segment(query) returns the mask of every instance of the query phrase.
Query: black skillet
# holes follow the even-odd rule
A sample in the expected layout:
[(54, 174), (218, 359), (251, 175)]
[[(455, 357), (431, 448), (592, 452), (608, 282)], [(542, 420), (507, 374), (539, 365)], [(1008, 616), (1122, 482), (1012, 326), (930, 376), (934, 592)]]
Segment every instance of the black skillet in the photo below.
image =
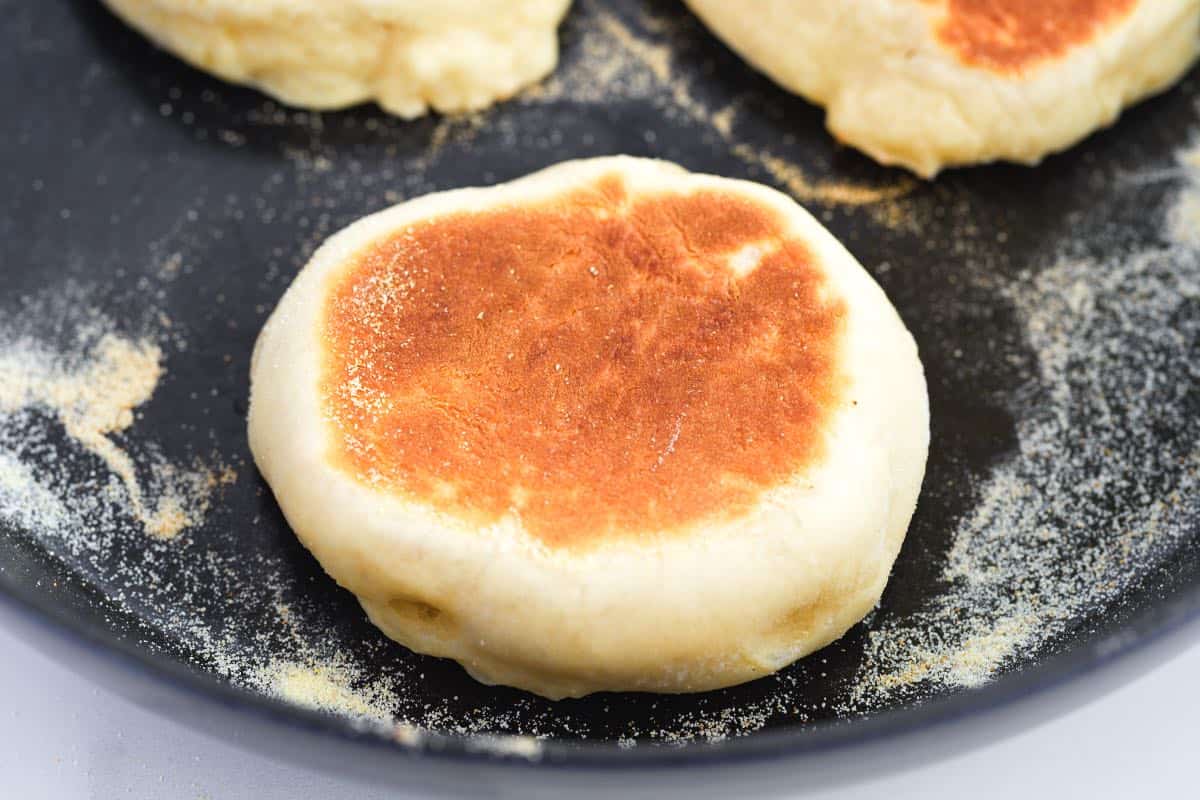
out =
[[(634, 773), (684, 785), (778, 788), (799, 773), (805, 785), (963, 746), (976, 738), (936, 723), (970, 718), (992, 735), (1020, 723), (1013, 701), (1035, 692), (1044, 714), (1080, 692), (1063, 681), (1132, 649), (1152, 658), (1148, 645), (1200, 609), (1200, 537), (1192, 495), (1171, 518), (1171, 544), (1126, 565), (1127, 579), (1109, 601), (1074, 613), (1056, 633), (1006, 660), (992, 684), (969, 690), (923, 685), (873, 709), (852, 713), (823, 702), (844, 692), (861, 664), (870, 626), (917, 610), (944, 587), (941, 576), (952, 529), (981, 502), (976, 487), (1017, 448), (1020, 399), (1038, 391), (1035, 359), (1008, 288), (1053, 263), (1051, 252), (1165, 247), (1162, 221), (1181, 181), (1176, 157), (1198, 122), (1194, 79), (1128, 113), (1119, 124), (1036, 169), (1001, 166), (956, 171), (912, 190), (897, 206), (922, 213), (914, 226), (885, 224), (875, 208), (808, 203), (877, 276), (918, 339), (929, 378), (933, 419), (931, 460), (920, 506), (879, 612), (836, 645), (789, 670), (788, 700), (739, 735), (707, 742), (689, 723), (768, 704), (779, 678), (698, 696), (603, 695), (555, 704), (512, 690), (477, 685), (452, 663), (415, 656), (383, 639), (294, 539), (250, 462), (244, 432), (249, 353), (264, 316), (322, 237), (366, 213), (425, 191), (505, 180), (566, 158), (619, 152), (666, 157), (698, 170), (773, 182), (778, 177), (732, 154), (732, 143), (682, 105), (672, 87), (609, 86), (604, 93), (511, 101), (466, 122), (398, 121), (369, 106), (317, 116), (283, 110), (252, 90), (225, 86), (155, 49), (91, 0), (0, 3), (1, 179), (0, 212), (0, 313), (13, 320), (25, 300), (70, 290), (132, 332), (164, 311), (187, 348), (168, 351), (166, 375), (135, 428), (170, 458), (216, 455), (239, 470), (238, 480), (219, 494), (204, 524), (172, 544), (149, 543), (132, 522), (108, 538), (103, 552), (82, 553), (0, 514), (0, 591), (7, 620), (123, 690), (248, 745), (363, 775), (476, 790), (491, 781), (510, 786), (623, 785)], [(692, 105), (715, 110), (737, 102), (737, 140), (768, 149), (820, 178), (890, 186), (906, 179), (834, 144), (823, 131), (821, 113), (750, 70), (676, 3), (577, 2), (562, 29), (562, 68), (583, 75), (599, 55), (584, 43), (608, 13), (643, 43), (668, 46), (676, 80), (686, 80)], [(304, 636), (334, 645), (367, 675), (406, 681), (401, 715), (432, 705), (444, 712), (428, 733), (400, 735), (305, 710), (237, 687), (192, 633), (219, 632), (241, 655), (294, 658), (293, 641), (277, 627), (281, 601), (303, 611)], [(1123, 511), (1185, 487), (1200, 426), (1191, 360), (1199, 354), (1195, 302), (1180, 305), (1159, 371), (1163, 382), (1175, 386), (1173, 414), (1128, 419), (1165, 458), (1139, 462), (1136, 486), (1096, 503), (1087, 537), (1114, 536)], [(127, 568), (149, 550), (158, 588), (139, 587)], [(522, 742), (505, 744), (508, 733), (540, 736), (532, 763)], [(187, 268), (161, 281), (162, 264), (176, 253)], [(69, 449), (48, 417), (44, 436)], [(1067, 409), (1087, 421), (1088, 405)]]

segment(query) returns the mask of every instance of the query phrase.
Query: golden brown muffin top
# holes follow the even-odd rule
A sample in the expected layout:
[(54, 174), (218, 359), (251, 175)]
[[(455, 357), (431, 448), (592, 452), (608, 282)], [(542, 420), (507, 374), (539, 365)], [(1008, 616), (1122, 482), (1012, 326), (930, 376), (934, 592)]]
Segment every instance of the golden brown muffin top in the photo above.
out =
[(618, 173), (583, 189), (543, 202), (444, 215), (411, 225), (363, 250), (331, 279), (324, 315), (323, 402), (333, 431), (331, 457), (356, 479), (482, 526), (515, 514), (526, 531), (550, 547), (581, 547), (608, 539), (669, 533), (702, 520), (734, 518), (752, 508), (764, 491), (792, 480), (823, 455), (826, 425), (841, 397), (841, 348), (846, 310), (804, 242), (792, 236), (776, 210), (737, 194), (713, 190), (633, 196)]
[(1089, 43), (1107, 29), (1132, 13), (1139, 0), (921, 0), (945, 10), (936, 30), (939, 40), (965, 64), (1004, 73), (1015, 73), (1060, 58), (1072, 48)]

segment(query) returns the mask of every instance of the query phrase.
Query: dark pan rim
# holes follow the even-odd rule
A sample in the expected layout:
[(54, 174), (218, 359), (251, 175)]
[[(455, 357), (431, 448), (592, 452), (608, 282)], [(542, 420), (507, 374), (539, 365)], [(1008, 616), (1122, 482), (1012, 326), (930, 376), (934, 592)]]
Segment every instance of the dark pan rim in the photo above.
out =
[(84, 623), (47, 598), (10, 579), (0, 569), (0, 602), (22, 615), (45, 634), (57, 636), (126, 673), (136, 673), (206, 704), (217, 703), (239, 714), (249, 714), (276, 727), (308, 733), (354, 746), (456, 764), (501, 764), (516, 768), (544, 767), (611, 770), (717, 766), (843, 751), (886, 740), (890, 741), (1008, 707), (1082, 678), (1182, 629), (1200, 617), (1200, 583), (1182, 588), (1168, 600), (1141, 610), (1121, 626), (1068, 651), (974, 689), (848, 721), (821, 722), (790, 729), (768, 731), (711, 743), (697, 742), (679, 745), (624, 748), (608, 743), (543, 740), (534, 760), (502, 745), (506, 734), (477, 737), (430, 733), (409, 740), (393, 738), (376, 730), (358, 730), (343, 720), (234, 686)]

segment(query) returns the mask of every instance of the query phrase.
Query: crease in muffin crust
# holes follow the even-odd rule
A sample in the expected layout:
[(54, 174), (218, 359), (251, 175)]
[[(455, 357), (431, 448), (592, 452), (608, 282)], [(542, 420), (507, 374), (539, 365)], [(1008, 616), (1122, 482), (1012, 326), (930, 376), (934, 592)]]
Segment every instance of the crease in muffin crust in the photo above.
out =
[(846, 309), (811, 252), (774, 209), (737, 194), (712, 190), (633, 196), (616, 174), (585, 188), (534, 204), (447, 214), (410, 225), (368, 247), (332, 276), (324, 312), (322, 394), (334, 463), (356, 480), (483, 526), (514, 516), (524, 530), (547, 546), (579, 548), (615, 538), (670, 534), (704, 520), (737, 518), (755, 506), (765, 492), (790, 482), (823, 457), (827, 427), (844, 394), (840, 361)]

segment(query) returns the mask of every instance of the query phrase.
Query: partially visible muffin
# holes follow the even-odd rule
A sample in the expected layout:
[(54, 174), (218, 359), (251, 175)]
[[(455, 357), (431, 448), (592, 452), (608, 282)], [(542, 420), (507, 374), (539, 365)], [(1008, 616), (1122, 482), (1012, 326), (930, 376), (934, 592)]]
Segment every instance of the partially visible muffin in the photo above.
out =
[(753, 65), (785, 87), (827, 108), (827, 124), (833, 135), (885, 164), (900, 165), (929, 178), (945, 167), (1000, 160), (1034, 164), (1115, 120), (1123, 108), (1174, 83), (1195, 60), (1200, 39), (1200, 0), (805, 0), (745, 0), (684, 0), (714, 32)]
[(218, 0), (104, 0), (118, 15), (161, 46), (200, 68), (232, 82), (252, 85), (289, 104), (310, 109), (333, 109), (373, 100), (392, 113), (408, 118), (419, 116), (431, 108), (445, 112), (476, 110), (508, 97), (552, 72), (557, 60), (557, 28), (570, 0)]

